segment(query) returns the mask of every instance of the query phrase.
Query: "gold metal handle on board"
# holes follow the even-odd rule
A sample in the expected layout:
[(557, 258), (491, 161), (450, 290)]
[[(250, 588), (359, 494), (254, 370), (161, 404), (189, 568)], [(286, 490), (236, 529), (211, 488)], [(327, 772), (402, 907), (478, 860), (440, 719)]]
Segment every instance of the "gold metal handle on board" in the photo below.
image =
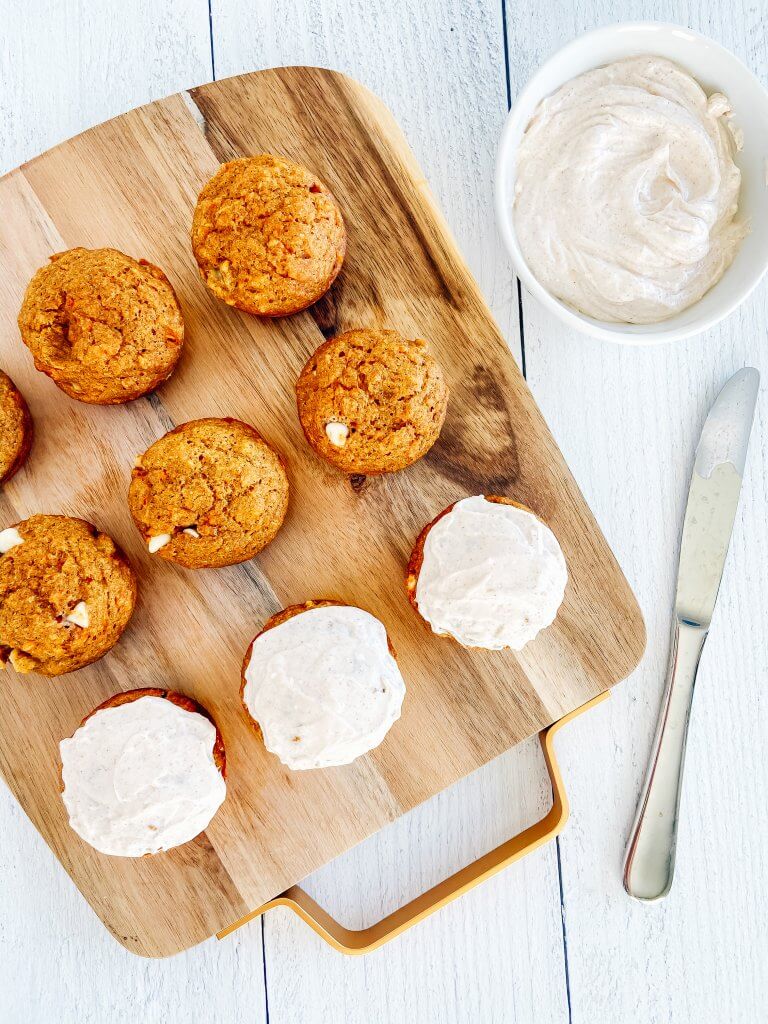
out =
[(219, 932), (216, 938), (221, 939), (274, 907), (289, 907), (329, 944), (341, 952), (352, 955), (367, 953), (383, 945), (487, 879), (555, 837), (563, 830), (569, 815), (569, 806), (561, 773), (554, 752), (554, 737), (562, 727), (607, 698), (609, 691), (605, 691), (541, 731), (539, 737), (552, 788), (553, 798), (552, 807), (543, 818), (369, 927), (359, 930), (348, 929), (335, 920), (299, 886), (294, 886)]

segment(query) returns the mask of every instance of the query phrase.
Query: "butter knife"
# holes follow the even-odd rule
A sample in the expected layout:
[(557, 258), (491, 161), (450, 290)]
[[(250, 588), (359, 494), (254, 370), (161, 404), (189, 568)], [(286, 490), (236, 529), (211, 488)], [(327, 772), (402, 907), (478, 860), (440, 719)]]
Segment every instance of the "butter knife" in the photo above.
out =
[(736, 514), (759, 385), (759, 373), (753, 368), (745, 368), (734, 374), (721, 390), (705, 422), (697, 448), (682, 533), (672, 637), (666, 683), (649, 768), (628, 845), (624, 869), (624, 887), (629, 895), (648, 902), (668, 894), (673, 880), (678, 820), (687, 734), (698, 665), (711, 622)]

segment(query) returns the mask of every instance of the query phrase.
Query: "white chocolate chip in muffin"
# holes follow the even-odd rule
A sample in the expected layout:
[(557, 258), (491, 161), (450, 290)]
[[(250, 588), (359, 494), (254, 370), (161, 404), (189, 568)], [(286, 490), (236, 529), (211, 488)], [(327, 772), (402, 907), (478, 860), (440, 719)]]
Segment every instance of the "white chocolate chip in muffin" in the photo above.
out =
[(199, 539), (201, 535), (195, 527), (187, 527), (181, 531), (186, 535)]
[(23, 539), (15, 527), (11, 527), (0, 531), (0, 554), (5, 554), (14, 547), (23, 543)]
[(337, 422), (328, 422), (325, 427), (325, 432), (331, 444), (337, 447), (343, 447), (349, 435), (349, 429), (345, 424)]
[(218, 285), (222, 285), (227, 288), (232, 288), (232, 280), (231, 265), (228, 260), (224, 260), (217, 266), (211, 268), (208, 272), (206, 280)]
[(74, 607), (70, 613), (66, 617), (66, 621), (82, 628), (87, 628), (89, 625), (89, 614), (87, 604), (83, 601), (79, 601)]
[(172, 538), (170, 534), (161, 534), (149, 538), (148, 543), (148, 550), (150, 554), (155, 553), (171, 541)]
[(37, 663), (30, 655), (23, 651), (18, 649), (14, 649), (10, 651), (8, 660), (17, 673), (29, 673), (35, 670)]

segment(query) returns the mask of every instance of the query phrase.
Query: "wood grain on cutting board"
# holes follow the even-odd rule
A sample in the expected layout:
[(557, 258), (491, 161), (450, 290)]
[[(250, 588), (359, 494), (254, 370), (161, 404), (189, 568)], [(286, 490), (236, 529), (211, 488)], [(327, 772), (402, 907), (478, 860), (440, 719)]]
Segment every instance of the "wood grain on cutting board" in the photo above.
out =
[[(36, 511), (73, 513), (94, 521), (124, 546), (140, 575), (140, 601), (134, 620), (119, 645), (101, 663), (55, 681), (6, 673), (1, 679), (0, 765), (10, 787), (115, 937), (137, 953), (165, 955), (200, 941), (429, 796), (627, 675), (643, 652), (644, 632), (636, 603), (569, 473), (437, 210), (399, 129), (377, 99), (350, 79), (318, 69), (289, 68), (243, 76), (193, 90), (197, 110), (179, 95), (133, 111), (65, 143), (0, 181), (0, 245), (5, 271), (0, 287), (2, 363), (28, 398), (38, 430), (33, 457), (0, 498), (3, 527)], [(103, 857), (70, 832), (58, 793), (58, 744), (93, 706), (117, 690), (159, 684), (189, 693), (212, 710), (226, 741), (229, 769), (228, 800), (203, 836), (178, 850), (138, 861)], [(349, 767), (292, 774), (262, 748), (240, 711), (238, 696), (239, 666), (245, 647), (267, 616), (283, 605), (318, 596), (337, 597), (375, 612), (388, 626), (409, 689), (402, 717), (380, 748)], [(180, 294), (187, 326), (187, 347), (175, 375), (154, 397), (117, 408), (93, 408), (71, 401), (35, 369), (14, 324), (25, 285), (50, 253), (76, 245), (110, 245), (163, 266)], [(331, 294), (309, 313), (276, 322), (260, 322), (216, 302), (200, 281), (188, 244), (191, 214), (198, 191), (224, 158), (270, 149), (307, 164), (331, 186), (343, 210), (349, 232), (348, 260)], [(520, 654), (468, 651), (430, 634), (405, 600), (402, 577), (409, 550), (421, 526), (452, 500), (480, 492), (509, 494), (549, 521), (561, 541), (571, 573), (566, 599), (555, 624)], [(292, 488), (290, 513), (276, 541), (255, 561), (229, 570), (189, 572), (148, 555), (130, 521), (125, 496), (134, 457), (173, 424), (203, 415), (233, 415), (254, 424), (286, 457)], [(452, 392), (442, 438), (426, 458), (400, 475), (363, 481), (340, 476), (317, 460), (305, 445), (295, 413), (293, 384), (300, 367), (325, 334), (371, 324), (429, 338)]]

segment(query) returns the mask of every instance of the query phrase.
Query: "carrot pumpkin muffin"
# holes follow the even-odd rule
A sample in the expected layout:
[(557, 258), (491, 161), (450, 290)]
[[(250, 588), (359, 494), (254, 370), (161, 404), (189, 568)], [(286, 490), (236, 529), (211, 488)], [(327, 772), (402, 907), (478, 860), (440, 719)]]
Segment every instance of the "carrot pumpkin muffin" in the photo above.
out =
[(72, 829), (99, 852), (114, 856), (138, 857), (171, 849), (193, 839), (205, 830), (226, 797), (225, 756), (221, 735), (207, 711), (193, 699), (168, 690), (147, 688), (117, 694), (93, 710), (71, 737), (60, 742), (64, 802)]
[(70, 397), (92, 404), (114, 404), (126, 402), (152, 391), (170, 376), (180, 356), (184, 335), (182, 313), (172, 286), (161, 269), (143, 260), (137, 261), (116, 250), (75, 248), (52, 256), (50, 263), (36, 272), (27, 289), (18, 319), (22, 338), (34, 357), (35, 367), (48, 375)]
[(371, 475), (392, 472), (405, 468), (423, 456), (437, 440), (445, 417), (448, 394), (441, 370), (422, 340), (408, 340), (394, 330), (352, 330), (323, 343), (305, 365), (297, 382), (298, 414), (307, 440), (319, 455), (345, 473)]
[(33, 433), (32, 419), (26, 402), (8, 375), (0, 370), (0, 485), (8, 480), (22, 466), (31, 448)]
[(379, 745), (399, 716), (406, 689), (384, 626), (378, 619), (363, 610), (333, 601), (321, 600), (294, 605), (271, 617), (249, 647), (243, 663), (241, 695), (246, 711), (259, 730), (267, 749), (293, 770), (321, 768), (347, 764)]
[(342, 267), (346, 245), (346, 234), (340, 210), (326, 186), (308, 169), (278, 156), (264, 154), (237, 159), (223, 165), (200, 193), (193, 218), (192, 247), (204, 281), (216, 296), (228, 304), (258, 316), (277, 317), (295, 313), (314, 303), (328, 290)]
[(410, 601), (436, 634), (451, 636), (464, 646), (498, 650), (503, 648), (522, 649), (538, 632), (552, 623), (563, 600), (568, 570), (559, 544), (552, 531), (529, 510), (503, 497), (478, 495), (458, 501), (450, 506), (421, 532), (410, 559), (406, 583)]
[(36, 515), (0, 532), (0, 663), (10, 662), (18, 673), (34, 672), (49, 676), (56, 676), (82, 667), (102, 657), (118, 641), (132, 614), (137, 592), (135, 576), (126, 558), (111, 538), (84, 520), (56, 515)]
[(157, 441), (138, 459), (132, 473), (128, 499), (131, 513), (151, 552), (187, 568), (223, 567), (250, 559), (275, 537), (286, 515), (289, 484), (281, 458), (252, 427), (236, 419), (207, 418), (184, 423)]

